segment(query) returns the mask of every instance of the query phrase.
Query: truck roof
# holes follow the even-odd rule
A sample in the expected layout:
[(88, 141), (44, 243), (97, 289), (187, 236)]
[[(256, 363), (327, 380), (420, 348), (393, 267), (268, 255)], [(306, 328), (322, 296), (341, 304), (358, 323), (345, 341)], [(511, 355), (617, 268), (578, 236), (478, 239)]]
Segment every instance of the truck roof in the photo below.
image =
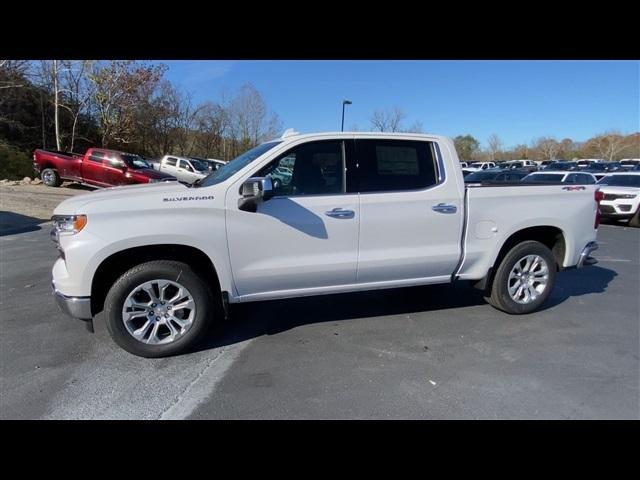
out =
[(269, 141), (278, 141), (298, 139), (307, 139), (328, 137), (335, 138), (352, 138), (355, 136), (360, 137), (383, 138), (419, 138), (433, 140), (447, 139), (449, 137), (425, 133), (393, 132), (370, 132), (358, 131), (340, 132), (335, 131), (304, 133), (295, 132), (289, 129), (279, 138), (275, 138)]

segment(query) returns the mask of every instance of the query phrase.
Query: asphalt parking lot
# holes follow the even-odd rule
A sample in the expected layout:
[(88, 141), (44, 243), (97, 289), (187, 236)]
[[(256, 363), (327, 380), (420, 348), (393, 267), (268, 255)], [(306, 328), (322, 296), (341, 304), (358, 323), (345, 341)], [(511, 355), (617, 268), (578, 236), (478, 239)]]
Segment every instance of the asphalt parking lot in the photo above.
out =
[(599, 234), (600, 249), (595, 254), (597, 265), (560, 274), (555, 289), (542, 311), (516, 318), (497, 311), (485, 303), (479, 293), (465, 285), (410, 288), (248, 304), (233, 307), (233, 319), (218, 337), (209, 338), (197, 352), (171, 359), (141, 359), (119, 349), (110, 339), (99, 315), (93, 335), (80, 324), (57, 311), (50, 293), (50, 269), (57, 254), (48, 237), (48, 224), (22, 231), (10, 230), (0, 236), (0, 361), (1, 419), (178, 419), (511, 419), (640, 419), (640, 299), (640, 230), (618, 225), (602, 225)]

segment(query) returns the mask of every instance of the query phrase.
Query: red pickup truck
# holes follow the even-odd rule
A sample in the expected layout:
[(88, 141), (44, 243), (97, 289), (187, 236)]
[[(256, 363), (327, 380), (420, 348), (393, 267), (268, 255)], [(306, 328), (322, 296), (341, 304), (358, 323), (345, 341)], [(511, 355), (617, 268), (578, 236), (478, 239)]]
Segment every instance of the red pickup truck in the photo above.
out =
[(40, 175), (44, 184), (50, 186), (57, 187), (65, 180), (81, 183), (97, 187), (107, 187), (140, 183), (151, 183), (168, 180), (177, 180), (172, 176), (155, 170), (143, 159), (138, 155), (112, 150), (97, 148), (89, 148), (84, 155), (55, 151), (36, 149), (33, 155), (33, 164), (35, 172)]

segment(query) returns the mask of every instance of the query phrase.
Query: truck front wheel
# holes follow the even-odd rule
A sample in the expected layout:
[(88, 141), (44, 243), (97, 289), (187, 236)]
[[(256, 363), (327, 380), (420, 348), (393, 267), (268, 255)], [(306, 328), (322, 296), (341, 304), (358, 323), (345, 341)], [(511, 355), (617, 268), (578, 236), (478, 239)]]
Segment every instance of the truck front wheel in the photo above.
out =
[(62, 182), (58, 173), (55, 169), (45, 168), (41, 173), (42, 182), (47, 186), (56, 187), (60, 186)]
[(109, 291), (105, 300), (105, 313), (108, 331), (118, 345), (132, 354), (144, 357), (162, 357), (175, 355), (187, 352), (200, 341), (212, 322), (215, 310), (212, 293), (203, 280), (189, 265), (181, 262), (160, 260), (143, 263), (125, 272), (113, 285)]
[(546, 300), (554, 286), (556, 274), (556, 265), (552, 252), (542, 243), (535, 241), (525, 241), (516, 245), (504, 256), (497, 269), (491, 287), (491, 295), (486, 300), (496, 308), (510, 314), (525, 314), (537, 310)]

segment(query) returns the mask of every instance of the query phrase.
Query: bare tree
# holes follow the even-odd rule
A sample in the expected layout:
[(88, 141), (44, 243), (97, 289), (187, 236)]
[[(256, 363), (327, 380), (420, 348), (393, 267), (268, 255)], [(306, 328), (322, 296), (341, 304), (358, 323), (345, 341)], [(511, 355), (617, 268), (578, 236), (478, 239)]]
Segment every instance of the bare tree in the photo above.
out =
[(513, 152), (518, 159), (529, 159), (529, 147), (525, 144), (519, 144), (514, 148)]
[(94, 62), (89, 60), (81, 60), (79, 61), (62, 61), (62, 87), (59, 92), (64, 94), (68, 101), (60, 103), (59, 106), (67, 110), (70, 114), (73, 120), (71, 129), (69, 150), (73, 151), (75, 143), (78, 121), (81, 115), (87, 111), (94, 93), (93, 89), (94, 85), (89, 79), (89, 74)]
[(0, 90), (5, 89), (22, 87), (25, 83), (20, 79), (25, 79), (27, 70), (29, 66), (28, 61), (18, 60), (0, 60), (0, 71), (3, 74), (0, 80)]
[(276, 135), (282, 126), (277, 114), (268, 111), (265, 100), (262, 95), (250, 82), (242, 86), (235, 97), (231, 100), (228, 108), (229, 128), (236, 149), (245, 150), (254, 146), (263, 141)]
[(495, 161), (498, 155), (502, 151), (502, 147), (503, 143), (497, 134), (492, 134), (488, 139), (488, 154), (491, 161)]
[(422, 122), (419, 120), (417, 120), (407, 128), (406, 129), (402, 129), (403, 132), (410, 133), (424, 133), (424, 128)]
[(391, 132), (395, 132), (400, 131), (402, 122), (407, 117), (403, 110), (396, 106), (391, 109), (381, 110), (375, 110), (370, 118), (372, 130), (384, 132), (388, 131)]
[(608, 161), (612, 161), (626, 146), (625, 138), (618, 130), (612, 130), (597, 136), (590, 141), (591, 145), (593, 145), (601, 156)]
[(60, 86), (60, 62), (57, 60), (44, 60), (39, 62), (39, 66), (34, 73), (34, 78), (38, 84), (52, 95), (52, 101), (54, 112), (54, 123), (56, 146), (56, 150), (62, 150), (62, 142), (60, 130), (60, 114), (59, 116), (61, 87)]
[(198, 111), (194, 114), (194, 125), (196, 138), (195, 142), (195, 146), (202, 155), (208, 158), (224, 156), (224, 136), (227, 125), (226, 112), (222, 106), (211, 101), (207, 101), (199, 107)]
[(561, 146), (554, 138), (548, 137), (540, 137), (536, 142), (536, 147), (540, 156), (540, 160), (551, 160), (555, 159), (557, 155), (561, 148)]
[(97, 116), (101, 134), (101, 143), (104, 148), (113, 142), (128, 143), (132, 142), (132, 135), (135, 130), (135, 113), (140, 96), (139, 91), (150, 92), (159, 81), (164, 71), (163, 66), (142, 66), (132, 61), (110, 61), (104, 66), (94, 69), (90, 75), (90, 79), (94, 84), (94, 97), (97, 110)]

